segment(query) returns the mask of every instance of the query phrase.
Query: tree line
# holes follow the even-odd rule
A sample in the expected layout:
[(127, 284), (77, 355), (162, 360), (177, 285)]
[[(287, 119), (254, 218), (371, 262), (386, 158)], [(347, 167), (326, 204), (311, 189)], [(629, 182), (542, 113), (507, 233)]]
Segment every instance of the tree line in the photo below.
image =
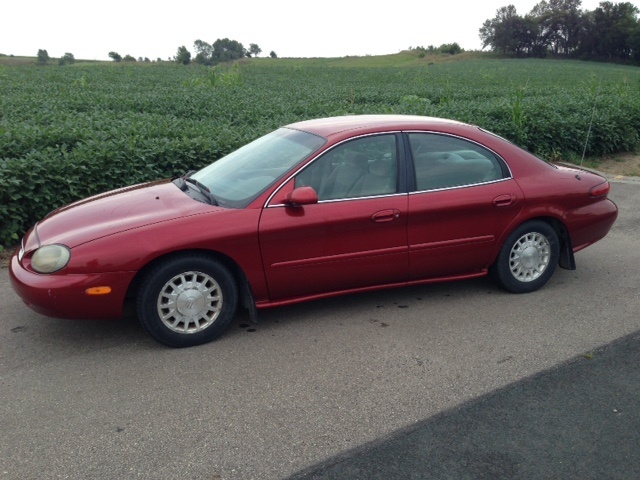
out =
[[(498, 9), (494, 18), (485, 21), (479, 31), (482, 47), (507, 56), (530, 57), (562, 56), (562, 57), (613, 62), (627, 62), (640, 63), (640, 24), (638, 7), (629, 2), (615, 3), (603, 0), (594, 11), (582, 10), (582, 0), (542, 0), (527, 14), (519, 15), (514, 5), (509, 5)], [(251, 43), (247, 50), (239, 41), (223, 38), (211, 43), (198, 39), (193, 44), (195, 56), (184, 46), (180, 46), (171, 61), (186, 65), (192, 62), (210, 66), (247, 57), (258, 56), (263, 52), (257, 44)], [(409, 48), (420, 51), (421, 56), (430, 53), (447, 53), (455, 55), (464, 51), (456, 42), (439, 46)], [(108, 56), (115, 62), (136, 62), (135, 57), (128, 55), (122, 56), (113, 50)], [(38, 63), (46, 64), (50, 59), (46, 50), (38, 50)], [(61, 65), (72, 63), (76, 60), (70, 52), (58, 60)], [(137, 61), (150, 63), (151, 59), (139, 57)], [(272, 50), (269, 55), (274, 59), (278, 56)]]
[(409, 51), (419, 51), (419, 57), (422, 58), (428, 54), (446, 54), (455, 55), (464, 52), (464, 49), (456, 42), (449, 44), (443, 44), (437, 47), (430, 45), (426, 48), (422, 46), (414, 47), (409, 47)]
[(618, 61), (640, 63), (640, 22), (638, 18), (639, 9), (630, 2), (615, 3), (608, 1), (601, 2), (595, 10), (591, 11), (581, 9), (582, 0), (543, 0), (524, 16), (519, 15), (512, 4), (498, 9), (494, 18), (485, 21), (479, 32), (483, 47), (502, 54), (521, 57), (544, 57), (550, 55), (591, 60)]
[[(218, 39), (211, 44), (199, 39), (194, 42), (194, 49), (196, 54), (193, 59), (194, 63), (211, 66), (239, 59), (245, 57), (259, 56), (262, 51), (260, 47), (252, 42), (247, 50), (242, 43), (235, 40), (225, 39)], [(184, 46), (180, 46), (174, 58), (174, 62), (186, 65), (192, 62), (192, 53)], [(272, 50), (269, 57), (276, 58), (277, 54)]]
[[(176, 54), (168, 60), (181, 64), (187, 65), (192, 62), (204, 65), (212, 66), (217, 64), (231, 61), (246, 57), (258, 56), (262, 51), (258, 44), (251, 43), (247, 50), (241, 42), (227, 38), (222, 39), (218, 39), (211, 44), (199, 39), (194, 42), (195, 57), (192, 57), (192, 53), (184, 46), (178, 47)], [(137, 60), (129, 54), (122, 57), (119, 53), (112, 51), (108, 55), (113, 61), (117, 62), (126, 61), (134, 62)], [(273, 50), (270, 54), (271, 58), (276, 58), (277, 56)], [(151, 61), (145, 57), (144, 61)], [(143, 61), (140, 57), (137, 61)], [(157, 61), (162, 61), (159, 57)]]

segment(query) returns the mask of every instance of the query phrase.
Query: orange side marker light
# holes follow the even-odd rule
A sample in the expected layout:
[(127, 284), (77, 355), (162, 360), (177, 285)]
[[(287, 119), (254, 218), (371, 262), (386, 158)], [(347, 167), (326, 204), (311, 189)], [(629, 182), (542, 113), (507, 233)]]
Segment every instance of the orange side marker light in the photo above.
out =
[(89, 295), (105, 295), (111, 293), (112, 289), (108, 286), (100, 286), (98, 287), (92, 287), (85, 290), (85, 293)]

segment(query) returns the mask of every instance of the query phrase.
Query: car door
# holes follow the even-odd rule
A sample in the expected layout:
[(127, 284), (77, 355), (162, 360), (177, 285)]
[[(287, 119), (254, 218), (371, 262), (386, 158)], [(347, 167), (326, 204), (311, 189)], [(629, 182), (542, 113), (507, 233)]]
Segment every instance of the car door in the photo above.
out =
[[(262, 214), (259, 226), (259, 235), (264, 268), (271, 301), (368, 287), (383, 284), (392, 284), (406, 281), (408, 273), (407, 212), (408, 201), (400, 159), (404, 157), (398, 146), (400, 135), (391, 133), (363, 137), (340, 144), (324, 154), (294, 176), (272, 197)], [(287, 194), (302, 187), (317, 194), (317, 201), (302, 205), (289, 205), (285, 200)]]
[(410, 268), (410, 279), (415, 280), (433, 277), (450, 276), (479, 272), (487, 268), (499, 238), (520, 210), (523, 198), (522, 191), (513, 179), (506, 163), (491, 151), (473, 142), (453, 136), (433, 133), (408, 133), (414, 176), (414, 190), (409, 197), (409, 212), (408, 233)]

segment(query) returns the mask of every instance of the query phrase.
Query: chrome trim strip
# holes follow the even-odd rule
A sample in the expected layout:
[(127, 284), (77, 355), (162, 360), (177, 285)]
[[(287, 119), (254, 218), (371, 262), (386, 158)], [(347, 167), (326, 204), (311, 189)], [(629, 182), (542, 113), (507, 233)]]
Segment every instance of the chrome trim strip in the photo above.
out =
[(513, 177), (509, 177), (507, 178), (503, 178), (501, 179), (484, 182), (455, 186), (424, 190), (414, 191), (410, 192), (409, 195), (445, 191), (464, 188), (486, 185), (507, 181), (513, 179)]
[(340, 262), (365, 259), (369, 257), (391, 255), (407, 252), (409, 247), (404, 245), (394, 247), (342, 254), (338, 254), (326, 256), (309, 258), (297, 260), (278, 262), (271, 264), (271, 268), (292, 268), (336, 262)]
[[(318, 204), (335, 203), (352, 201), (383, 198), (405, 196), (409, 195), (405, 192), (400, 193), (388, 194), (368, 196), (364, 197), (357, 197), (337, 199), (324, 200), (318, 201), (317, 205)], [(291, 205), (283, 204), (275, 204), (273, 205), (268, 205), (264, 208), (287, 207), (291, 207)]]
[[(414, 133), (434, 134), (439, 135), (447, 136), (455, 138), (472, 143), (490, 152), (494, 155), (506, 165), (509, 174), (509, 178), (513, 178), (513, 174), (507, 161), (503, 157), (493, 150), (485, 145), (478, 142), (469, 138), (449, 133), (433, 131), (411, 130), (402, 131), (407, 134)], [(499, 138), (502, 138), (497, 135), (491, 134)], [(480, 127), (477, 128), (484, 132)], [(492, 132), (485, 132), (490, 134)]]
[[(379, 135), (403, 133), (406, 134), (417, 133), (448, 136), (472, 143), (490, 152), (505, 165), (508, 171), (508, 177), (503, 178), (486, 182), (477, 183), (437, 189), (402, 192), (396, 194), (367, 197), (358, 197), (350, 199), (322, 200), (317, 203), (323, 203), (354, 200), (358, 200), (366, 198), (380, 198), (385, 196), (406, 195), (410, 195), (428, 192), (444, 191), (500, 182), (513, 179), (513, 174), (507, 161), (499, 154), (487, 146), (469, 138), (445, 132), (430, 130), (391, 130), (387, 131), (360, 135), (346, 139), (321, 152), (299, 168), (282, 182), (268, 198), (262, 208), (282, 207), (287, 205), (283, 204), (268, 205), (269, 203), (276, 194), (294, 177), (305, 168), (315, 162), (317, 158), (327, 153), (346, 142), (356, 139)], [(414, 165), (413, 158), (411, 158), (411, 165)]]
[(42, 246), (42, 245), (38, 232), (38, 228), (39, 222), (40, 221), (36, 222), (33, 228), (34, 236), (35, 234), (36, 241), (38, 245), (38, 248)]
[(428, 250), (451, 247), (455, 247), (463, 245), (469, 245), (481, 243), (486, 243), (495, 241), (495, 235), (483, 235), (485, 236), (463, 238), (459, 239), (440, 241), (419, 244), (409, 245), (409, 252)]

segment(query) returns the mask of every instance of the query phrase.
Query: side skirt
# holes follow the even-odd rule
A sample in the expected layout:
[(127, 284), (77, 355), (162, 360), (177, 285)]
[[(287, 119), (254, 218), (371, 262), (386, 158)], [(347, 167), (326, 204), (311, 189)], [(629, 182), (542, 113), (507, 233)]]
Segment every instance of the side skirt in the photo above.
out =
[(308, 301), (335, 297), (349, 294), (375, 291), (392, 288), (398, 288), (417, 285), (429, 284), (463, 280), (482, 277), (487, 275), (488, 271), (485, 269), (479, 271), (467, 274), (453, 276), (432, 278), (399, 283), (379, 285), (345, 290), (339, 291), (308, 295), (280, 300), (272, 301), (262, 301), (255, 304), (258, 309), (284, 306), (291, 305)]

